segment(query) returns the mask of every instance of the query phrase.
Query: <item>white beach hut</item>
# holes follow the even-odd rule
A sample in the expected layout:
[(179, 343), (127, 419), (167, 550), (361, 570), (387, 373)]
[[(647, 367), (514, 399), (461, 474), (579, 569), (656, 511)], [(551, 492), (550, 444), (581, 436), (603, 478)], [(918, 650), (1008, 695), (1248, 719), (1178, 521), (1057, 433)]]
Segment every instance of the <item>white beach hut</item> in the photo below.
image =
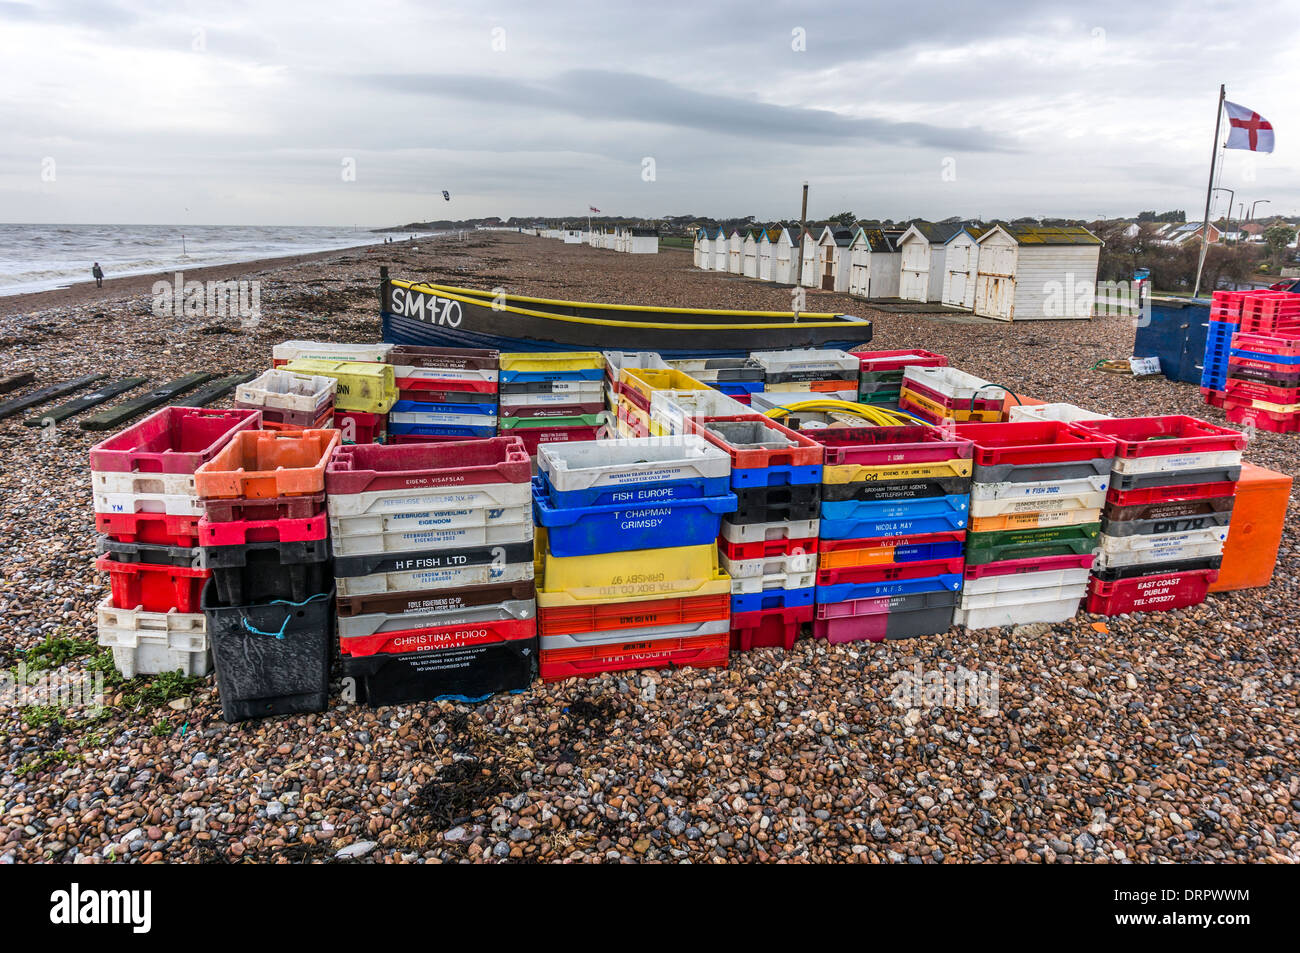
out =
[(779, 230), (766, 227), (758, 232), (757, 249), (757, 276), (760, 280), (769, 281), (773, 280), (773, 266), (776, 246), (773, 240)]
[(693, 257), (695, 268), (707, 269), (708, 265), (709, 247), (709, 242), (706, 231), (702, 228), (697, 228), (695, 233), (693, 245)]
[(978, 239), (979, 253), (974, 305), (974, 314), (1003, 321), (1024, 320), (1085, 319), (1092, 316), (1101, 240), (1082, 226), (1047, 226), (998, 224), (993, 226)]
[(799, 270), (799, 251), (796, 243), (797, 233), (786, 227), (778, 227), (772, 240), (773, 246), (772, 271), (771, 280), (777, 283), (789, 285), (797, 284)]
[(822, 290), (843, 292), (849, 289), (849, 250), (853, 237), (853, 231), (845, 227), (828, 225), (822, 230), (818, 242), (818, 285)]
[(741, 274), (743, 265), (742, 258), (742, 247), (743, 239), (739, 230), (734, 228), (727, 234), (727, 272), (734, 274)]
[(728, 246), (728, 236), (724, 229), (720, 227), (714, 229), (712, 239), (712, 249), (713, 255), (711, 271), (727, 272)]
[(944, 258), (944, 277), (941, 301), (943, 305), (973, 312), (976, 282), (978, 272), (979, 246), (977, 240), (986, 229), (975, 223), (963, 223), (947, 241)]
[(566, 229), (563, 233), (563, 242), (566, 244), (580, 244), (583, 239), (583, 235), (580, 230), (570, 229)]
[(849, 255), (850, 265), (848, 293), (862, 298), (885, 298), (898, 296), (901, 257), (894, 240), (896, 233), (887, 231), (879, 227), (857, 227), (850, 242)]
[(803, 229), (800, 237), (799, 250), (799, 269), (798, 284), (806, 288), (814, 288), (819, 287), (820, 283), (818, 275), (818, 244), (817, 235), (813, 226)]
[(633, 227), (628, 230), (627, 243), (627, 251), (632, 254), (657, 254), (659, 247), (659, 234), (656, 229), (645, 227)]
[(749, 228), (745, 230), (742, 242), (742, 272), (747, 278), (758, 278), (758, 239), (759, 229)]
[(897, 242), (900, 255), (900, 280), (899, 297), (905, 300), (920, 302), (939, 302), (942, 297), (945, 269), (946, 242), (961, 228), (957, 223), (917, 223), (910, 226)]

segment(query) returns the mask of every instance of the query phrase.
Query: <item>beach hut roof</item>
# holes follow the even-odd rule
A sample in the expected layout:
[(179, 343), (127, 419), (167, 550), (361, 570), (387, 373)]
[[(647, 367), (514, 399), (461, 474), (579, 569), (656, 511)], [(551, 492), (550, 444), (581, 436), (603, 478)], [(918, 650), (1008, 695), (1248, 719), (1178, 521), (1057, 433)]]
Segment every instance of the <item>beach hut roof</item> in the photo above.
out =
[(945, 244), (961, 230), (961, 223), (939, 223), (919, 222), (914, 224), (904, 233), (904, 237), (913, 230), (932, 244)]
[(872, 252), (880, 252), (887, 253), (896, 251), (894, 235), (879, 227), (859, 227), (853, 234), (853, 242), (860, 240), (865, 243)]
[(965, 222), (959, 223), (957, 228), (944, 244), (950, 243), (960, 235), (964, 233), (977, 241), (990, 228), (975, 222)]
[(1002, 223), (998, 223), (978, 237), (982, 240), (995, 227), (1001, 229), (1020, 245), (1101, 245), (1102, 241), (1087, 229), (1082, 226), (1041, 226), (1025, 224), (1021, 225)]
[(651, 236), (658, 236), (658, 229), (647, 227), (634, 227), (629, 230), (632, 236), (646, 237)]

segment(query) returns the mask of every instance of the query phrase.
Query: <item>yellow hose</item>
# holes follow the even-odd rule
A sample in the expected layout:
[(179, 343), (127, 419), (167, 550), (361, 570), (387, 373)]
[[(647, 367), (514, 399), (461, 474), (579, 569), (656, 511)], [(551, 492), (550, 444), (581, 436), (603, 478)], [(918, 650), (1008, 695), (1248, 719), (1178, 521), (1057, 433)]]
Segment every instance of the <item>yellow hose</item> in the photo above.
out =
[(839, 412), (859, 417), (875, 426), (894, 426), (914, 424), (917, 419), (903, 412), (890, 410), (876, 406), (836, 399), (814, 399), (774, 408), (764, 414), (772, 418), (784, 417), (793, 412)]

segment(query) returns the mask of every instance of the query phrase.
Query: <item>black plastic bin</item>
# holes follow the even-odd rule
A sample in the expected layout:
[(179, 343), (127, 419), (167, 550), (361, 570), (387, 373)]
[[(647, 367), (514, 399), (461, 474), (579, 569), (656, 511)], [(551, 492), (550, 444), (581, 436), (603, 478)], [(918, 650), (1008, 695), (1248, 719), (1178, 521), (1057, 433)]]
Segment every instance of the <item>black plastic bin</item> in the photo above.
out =
[(456, 648), (439, 649), (412, 653), (343, 657), (344, 677), (354, 679), (357, 701), (374, 706), (391, 705), (442, 699), (475, 701), (497, 693), (527, 689), (536, 676), (539, 639), (535, 636), (530, 638)]
[(207, 620), (209, 640), (216, 668), (224, 721), (233, 722), (277, 715), (325, 711), (328, 703), (329, 677), (334, 640), (334, 592), (332, 588), (294, 604), (284, 601), (228, 607), (217, 604), (214, 580), (209, 581), (202, 592), (202, 606)]
[(97, 541), (97, 554), (111, 554), (114, 561), (125, 563), (138, 563), (195, 568), (202, 568), (201, 547), (183, 547), (149, 543), (125, 542), (114, 540), (107, 536), (100, 536)]
[(234, 606), (284, 600), (299, 602), (330, 587), (333, 574), (329, 541), (324, 538), (318, 540), (281, 542), (273, 541), (202, 548), (203, 566), (212, 571), (216, 589), (214, 604)]
[(971, 478), (953, 476), (910, 480), (868, 481), (822, 484), (822, 501), (829, 502), (859, 501), (866, 502), (908, 501), (943, 496), (970, 494)]
[(821, 483), (733, 488), (738, 500), (737, 510), (724, 518), (736, 525), (780, 521), (799, 521), (819, 518), (822, 495)]

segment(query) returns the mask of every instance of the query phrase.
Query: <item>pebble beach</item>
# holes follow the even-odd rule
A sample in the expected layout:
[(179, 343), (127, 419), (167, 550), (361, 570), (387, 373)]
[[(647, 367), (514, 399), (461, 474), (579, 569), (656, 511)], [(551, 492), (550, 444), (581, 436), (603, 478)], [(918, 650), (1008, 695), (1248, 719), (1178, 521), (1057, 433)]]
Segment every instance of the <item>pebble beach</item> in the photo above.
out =
[[(769, 648), (732, 656), (729, 669), (640, 671), (543, 685), (473, 705), (434, 703), (372, 709), (345, 701), (336, 682), (327, 712), (225, 725), (213, 678), (119, 678), (95, 643), (95, 607), (107, 593), (107, 579), (93, 568), (95, 544), (87, 450), (101, 438), (67, 421), (56, 428), (26, 427), (23, 413), (0, 422), (0, 670), (104, 673), (106, 708), (87, 714), (0, 703), (0, 863), (900, 862), (1146, 863), (1221, 862), (1292, 863), (1300, 860), (1300, 582), (1294, 500), (1270, 587), (1212, 595), (1195, 608), (1106, 618), (1081, 612), (1071, 622), (968, 631), (878, 644), (800, 640), (791, 653)], [(379, 339), (378, 272), (535, 296), (650, 305), (789, 310), (790, 288), (694, 269), (689, 250), (629, 255), (510, 233), (480, 233), (198, 270), (186, 278), (261, 282), (261, 321), (153, 314), (152, 276), (0, 299), (0, 377), (29, 370), (51, 384), (96, 371), (163, 382), (196, 370), (225, 374), (269, 368), (272, 345), (291, 339), (358, 342)], [(1132, 353), (1132, 319), (999, 324), (978, 318), (878, 311), (845, 295), (808, 291), (807, 310), (857, 313), (874, 321), (871, 349), (921, 347), (947, 355), (952, 364), (1021, 393), (1116, 415), (1184, 413), (1224, 423), (1193, 386), (1093, 371), (1095, 363)], [(1245, 454), (1252, 463), (1300, 477), (1299, 436), (1258, 432)], [(961, 671), (983, 676), (988, 705), (900, 691), (900, 687)]]

